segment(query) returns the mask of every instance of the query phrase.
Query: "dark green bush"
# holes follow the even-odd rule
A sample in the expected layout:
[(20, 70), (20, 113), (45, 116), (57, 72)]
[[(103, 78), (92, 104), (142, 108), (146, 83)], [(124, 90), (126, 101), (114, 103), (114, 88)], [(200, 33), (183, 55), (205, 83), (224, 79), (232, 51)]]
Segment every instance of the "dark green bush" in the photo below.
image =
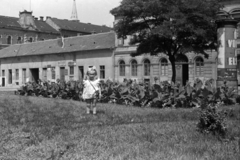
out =
[[(196, 107), (205, 108), (209, 104), (215, 104), (219, 102), (223, 102), (226, 105), (236, 104), (236, 92), (234, 88), (229, 88), (226, 81), (222, 87), (216, 88), (216, 85), (213, 79), (208, 80), (203, 83), (200, 79), (196, 79), (192, 86), (190, 82), (183, 86), (178, 83), (170, 83), (166, 81), (156, 84), (151, 85), (149, 84), (137, 83), (131, 80), (125, 79), (123, 83), (115, 82), (109, 80), (100, 82), (102, 96), (98, 100), (102, 103), (113, 103), (130, 106), (146, 107), (161, 108), (169, 107), (178, 108), (189, 108)], [(22, 86), (15, 94), (27, 96), (39, 96), (49, 98), (59, 98), (68, 100), (70, 99), (83, 101), (82, 94), (84, 86), (82, 81), (74, 81), (72, 80), (68, 82), (57, 80), (57, 83), (43, 82), (36, 83), (34, 82), (29, 82)]]
[(219, 111), (217, 110), (217, 106), (209, 106), (207, 107), (201, 111), (201, 113), (198, 124), (197, 125), (198, 131), (200, 131), (202, 133), (211, 133), (218, 136), (224, 137), (226, 136), (227, 128), (225, 122), (226, 118), (226, 114), (227, 115), (225, 111)]

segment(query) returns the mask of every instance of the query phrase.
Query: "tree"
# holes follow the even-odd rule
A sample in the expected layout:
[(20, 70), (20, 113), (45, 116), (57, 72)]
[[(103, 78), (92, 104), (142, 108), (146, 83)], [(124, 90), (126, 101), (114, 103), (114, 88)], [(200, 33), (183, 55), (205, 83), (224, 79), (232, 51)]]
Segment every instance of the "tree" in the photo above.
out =
[(131, 54), (134, 56), (149, 52), (151, 55), (155, 55), (162, 52), (168, 56), (172, 67), (172, 81), (175, 82), (176, 73), (175, 62), (177, 54), (184, 54), (192, 51), (197, 54), (201, 53), (207, 57), (206, 49), (217, 50), (218, 46), (217, 35), (217, 28), (215, 21), (217, 18), (217, 13), (222, 7), (220, 0), (123, 0), (119, 6), (111, 10), (110, 13), (117, 17), (121, 17), (114, 27), (119, 39), (120, 38), (126, 38), (127, 35), (133, 35), (134, 38), (131, 40), (131, 44), (138, 44), (136, 53)]

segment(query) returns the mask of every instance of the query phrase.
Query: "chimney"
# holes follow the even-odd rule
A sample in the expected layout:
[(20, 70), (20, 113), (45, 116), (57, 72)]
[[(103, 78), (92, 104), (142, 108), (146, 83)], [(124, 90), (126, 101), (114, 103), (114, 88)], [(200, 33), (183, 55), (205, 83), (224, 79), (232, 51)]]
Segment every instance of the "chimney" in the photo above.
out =
[(31, 12), (24, 10), (23, 12), (19, 12), (19, 21), (20, 25), (24, 28), (28, 28), (30, 26), (34, 26), (32, 27), (36, 28), (36, 26), (34, 22), (34, 19), (32, 15), (32, 12)]
[(43, 21), (44, 21), (44, 17), (42, 16), (40, 16), (40, 20)]
[(33, 19), (38, 20), (38, 18), (36, 17)]
[(46, 20), (52, 17), (50, 17), (50, 16), (46, 16)]

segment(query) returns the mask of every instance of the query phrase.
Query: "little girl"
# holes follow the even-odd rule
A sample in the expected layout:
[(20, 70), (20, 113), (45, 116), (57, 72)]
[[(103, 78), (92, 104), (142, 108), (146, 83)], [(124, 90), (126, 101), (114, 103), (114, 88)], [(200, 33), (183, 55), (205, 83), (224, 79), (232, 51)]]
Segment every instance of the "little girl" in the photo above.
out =
[(92, 108), (94, 116), (96, 113), (96, 104), (97, 100), (101, 95), (100, 83), (100, 79), (98, 77), (97, 79), (97, 74), (96, 67), (94, 66), (88, 68), (87, 75), (83, 81), (84, 88), (83, 91), (83, 96), (82, 96), (85, 101), (86, 101), (87, 105), (87, 114), (90, 114), (90, 109)]

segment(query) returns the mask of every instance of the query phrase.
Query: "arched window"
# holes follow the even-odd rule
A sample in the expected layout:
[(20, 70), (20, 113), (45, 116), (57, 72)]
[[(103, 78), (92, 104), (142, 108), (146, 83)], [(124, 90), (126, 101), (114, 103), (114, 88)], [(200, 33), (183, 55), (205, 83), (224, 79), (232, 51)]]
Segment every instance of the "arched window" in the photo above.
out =
[(7, 44), (12, 44), (12, 38), (13, 37), (9, 36), (7, 38)]
[(197, 76), (203, 75), (203, 71), (204, 61), (202, 57), (197, 57), (195, 61), (195, 72)]
[(18, 37), (17, 42), (18, 44), (22, 43), (22, 37)]
[(119, 70), (120, 76), (125, 76), (125, 63), (122, 59), (122, 61), (120, 61), (119, 66)]
[(162, 58), (164, 59), (161, 59), (161, 75), (162, 75), (166, 76), (168, 72), (168, 62), (166, 58)]
[(31, 36), (29, 39), (29, 42), (33, 42), (33, 38)]
[(133, 60), (131, 63), (131, 70), (132, 76), (137, 76), (137, 71), (138, 65), (136, 60)]
[(144, 76), (150, 76), (150, 61), (149, 60), (145, 60), (144, 63)]

